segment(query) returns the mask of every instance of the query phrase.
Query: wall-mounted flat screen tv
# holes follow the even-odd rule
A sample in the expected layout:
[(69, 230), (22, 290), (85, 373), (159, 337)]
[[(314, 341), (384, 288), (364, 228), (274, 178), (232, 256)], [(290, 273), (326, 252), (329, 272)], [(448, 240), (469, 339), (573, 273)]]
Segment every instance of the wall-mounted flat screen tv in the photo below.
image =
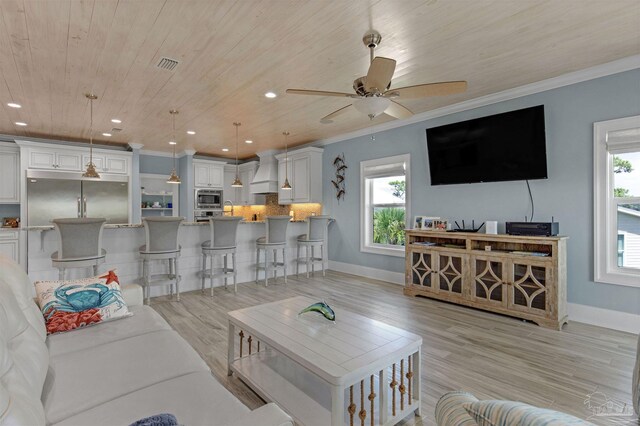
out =
[(542, 179), (547, 178), (544, 105), (527, 108), (432, 128), (426, 130), (431, 180), (431, 185), (438, 185), (519, 180)]

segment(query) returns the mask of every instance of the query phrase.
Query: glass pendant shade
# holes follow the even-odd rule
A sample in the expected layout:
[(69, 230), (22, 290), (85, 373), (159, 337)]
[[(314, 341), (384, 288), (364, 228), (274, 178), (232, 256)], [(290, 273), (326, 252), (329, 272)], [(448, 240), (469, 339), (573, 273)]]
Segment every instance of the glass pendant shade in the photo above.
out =
[(92, 151), (93, 145), (92, 141), (93, 131), (93, 100), (97, 99), (97, 96), (91, 93), (88, 93), (84, 96), (90, 100), (90, 156), (89, 161), (86, 166), (86, 171), (81, 176), (85, 178), (90, 178), (99, 179), (100, 177), (99, 173), (95, 170), (95, 165), (92, 160)]
[(242, 124), (239, 122), (234, 122), (233, 125), (234, 125), (236, 129), (235, 133), (236, 143), (236, 153), (235, 151), (236, 156), (235, 160), (236, 166), (236, 171), (235, 178), (231, 186), (236, 188), (240, 188), (244, 186), (239, 176), (238, 157), (238, 127)]
[(170, 114), (172, 115), (172, 119), (173, 139), (170, 143), (173, 147), (173, 168), (169, 177), (166, 183), (173, 184), (180, 184), (181, 182), (180, 178), (176, 172), (176, 148), (177, 142), (175, 142), (175, 117), (179, 112), (176, 110), (169, 110)]

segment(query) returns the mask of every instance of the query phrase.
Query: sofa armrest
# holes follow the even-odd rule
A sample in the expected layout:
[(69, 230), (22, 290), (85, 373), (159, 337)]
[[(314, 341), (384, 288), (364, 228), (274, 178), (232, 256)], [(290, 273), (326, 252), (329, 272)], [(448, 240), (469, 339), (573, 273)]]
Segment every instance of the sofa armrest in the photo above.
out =
[(275, 426), (295, 426), (292, 418), (288, 415), (274, 403), (269, 403), (238, 417), (233, 425), (240, 426), (254, 425)]
[(125, 302), (128, 306), (139, 306), (143, 305), (143, 290), (141, 286), (137, 284), (127, 284), (121, 286), (121, 291), (123, 298)]
[(438, 400), (435, 410), (435, 417), (437, 426), (477, 426), (477, 424), (464, 408), (462, 404), (476, 402), (479, 400), (469, 393), (461, 391), (453, 391), (445, 394)]

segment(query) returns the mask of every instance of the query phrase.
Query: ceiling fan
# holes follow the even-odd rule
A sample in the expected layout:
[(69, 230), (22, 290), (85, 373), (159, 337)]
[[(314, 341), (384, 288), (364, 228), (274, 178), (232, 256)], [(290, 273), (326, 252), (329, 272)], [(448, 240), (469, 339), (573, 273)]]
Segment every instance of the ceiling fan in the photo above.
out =
[(334, 118), (348, 111), (351, 106), (355, 107), (358, 111), (367, 115), (371, 120), (377, 116), (383, 113), (399, 119), (411, 117), (413, 113), (406, 107), (395, 101), (395, 99), (410, 99), (431, 96), (441, 96), (461, 93), (467, 90), (467, 81), (454, 81), (433, 83), (390, 89), (392, 79), (397, 61), (389, 58), (374, 56), (374, 50), (380, 44), (382, 37), (377, 31), (372, 30), (363, 35), (363, 42), (370, 52), (370, 65), (367, 75), (354, 80), (353, 85), (355, 94), (350, 93), (297, 89), (287, 89), (286, 94), (344, 97), (356, 99), (352, 103), (329, 114), (321, 119), (320, 123), (332, 123)]

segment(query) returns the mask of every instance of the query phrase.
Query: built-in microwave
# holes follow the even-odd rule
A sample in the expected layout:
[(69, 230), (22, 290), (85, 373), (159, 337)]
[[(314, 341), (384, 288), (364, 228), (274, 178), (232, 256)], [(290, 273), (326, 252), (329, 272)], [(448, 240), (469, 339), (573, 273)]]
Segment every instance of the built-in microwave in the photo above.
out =
[(222, 209), (223, 199), (223, 191), (219, 189), (195, 189), (195, 209), (197, 210), (204, 209), (208, 210), (215, 209)]

